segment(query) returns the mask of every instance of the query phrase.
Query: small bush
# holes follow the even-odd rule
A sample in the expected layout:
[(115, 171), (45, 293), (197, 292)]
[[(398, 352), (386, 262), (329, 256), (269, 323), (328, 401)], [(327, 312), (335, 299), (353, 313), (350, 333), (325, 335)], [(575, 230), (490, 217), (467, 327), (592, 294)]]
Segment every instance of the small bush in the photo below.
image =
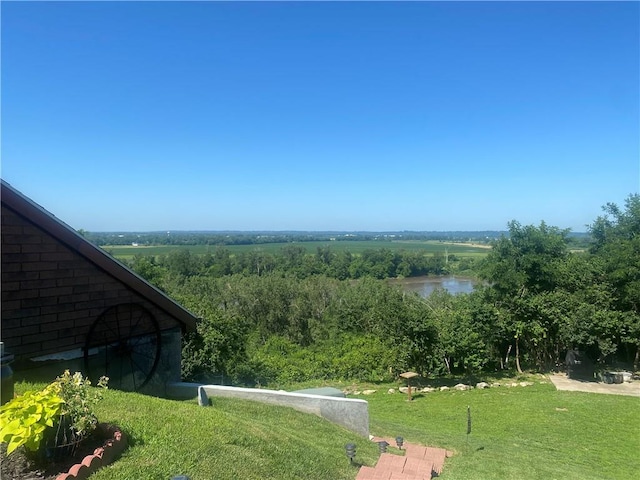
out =
[[(0, 441), (7, 443), (7, 455), (23, 444), (28, 451), (35, 452), (39, 450), (44, 440), (56, 446), (71, 441), (80, 441), (93, 431), (97, 425), (97, 418), (94, 412), (95, 403), (101, 398), (101, 392), (90, 387), (91, 383), (78, 372), (72, 375), (67, 369), (60, 377), (40, 391), (29, 391), (13, 399), (0, 408)], [(98, 383), (100, 387), (106, 388), (108, 378), (102, 377)]]

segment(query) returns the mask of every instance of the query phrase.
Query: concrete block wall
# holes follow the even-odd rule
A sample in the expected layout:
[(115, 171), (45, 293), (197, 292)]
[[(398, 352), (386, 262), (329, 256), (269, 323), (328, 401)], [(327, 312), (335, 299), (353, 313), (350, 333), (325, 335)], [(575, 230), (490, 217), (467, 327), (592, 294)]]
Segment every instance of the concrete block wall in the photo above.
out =
[(203, 385), (198, 387), (198, 398), (203, 397), (203, 392), (208, 397), (222, 397), (243, 399), (275, 405), (290, 407), (303, 412), (317, 415), (346, 428), (365, 437), (369, 437), (369, 425), (368, 402), (361, 400), (282, 391), (213, 385)]

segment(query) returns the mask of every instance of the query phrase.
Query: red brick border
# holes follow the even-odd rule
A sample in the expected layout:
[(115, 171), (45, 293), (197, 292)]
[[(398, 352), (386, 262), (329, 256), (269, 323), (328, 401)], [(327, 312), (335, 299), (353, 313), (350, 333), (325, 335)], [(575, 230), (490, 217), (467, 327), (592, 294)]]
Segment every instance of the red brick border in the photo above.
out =
[(67, 473), (63, 473), (57, 476), (55, 480), (85, 480), (93, 473), (102, 467), (112, 463), (128, 446), (127, 438), (117, 426), (108, 424), (100, 423), (97, 428), (107, 439), (102, 447), (97, 448), (92, 455), (85, 456), (81, 463), (76, 464), (71, 467)]

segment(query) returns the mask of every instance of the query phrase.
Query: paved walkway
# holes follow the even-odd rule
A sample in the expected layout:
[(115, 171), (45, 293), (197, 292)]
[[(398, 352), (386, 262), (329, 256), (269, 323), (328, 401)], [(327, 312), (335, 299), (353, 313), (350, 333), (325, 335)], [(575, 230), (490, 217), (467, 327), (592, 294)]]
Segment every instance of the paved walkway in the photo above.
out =
[(627, 395), (640, 397), (640, 382), (637, 381), (627, 382), (620, 384), (608, 384), (600, 382), (571, 379), (564, 374), (549, 374), (549, 377), (557, 390), (576, 391), (596, 393), (623, 395)]
[[(454, 453), (440, 448), (422, 446), (405, 442), (403, 446), (405, 456), (388, 453), (382, 453), (375, 467), (362, 466), (359, 471), (356, 480), (427, 480), (440, 475), (444, 466), (445, 459)], [(391, 445), (395, 445), (395, 439), (374, 437), (373, 442), (387, 441)]]

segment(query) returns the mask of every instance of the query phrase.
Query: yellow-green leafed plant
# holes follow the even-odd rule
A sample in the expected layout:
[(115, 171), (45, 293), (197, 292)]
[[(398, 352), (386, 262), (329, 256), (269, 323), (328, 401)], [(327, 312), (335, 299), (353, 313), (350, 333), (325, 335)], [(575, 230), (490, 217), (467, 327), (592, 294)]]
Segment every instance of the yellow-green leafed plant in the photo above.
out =
[(7, 454), (11, 454), (15, 449), (24, 444), (27, 450), (37, 451), (47, 429), (52, 428), (59, 418), (64, 401), (56, 392), (53, 384), (40, 391), (29, 391), (20, 396), (13, 399), (0, 408), (0, 441), (7, 443)]
[[(0, 442), (7, 442), (7, 455), (23, 444), (28, 451), (37, 452), (44, 442), (48, 448), (80, 441), (96, 428), (98, 421), (93, 409), (96, 402), (102, 398), (100, 389), (91, 388), (91, 382), (83, 377), (79, 371), (72, 375), (68, 370), (41, 391), (30, 391), (13, 399), (0, 408)], [(102, 377), (98, 383), (99, 387), (106, 388), (108, 378)]]

